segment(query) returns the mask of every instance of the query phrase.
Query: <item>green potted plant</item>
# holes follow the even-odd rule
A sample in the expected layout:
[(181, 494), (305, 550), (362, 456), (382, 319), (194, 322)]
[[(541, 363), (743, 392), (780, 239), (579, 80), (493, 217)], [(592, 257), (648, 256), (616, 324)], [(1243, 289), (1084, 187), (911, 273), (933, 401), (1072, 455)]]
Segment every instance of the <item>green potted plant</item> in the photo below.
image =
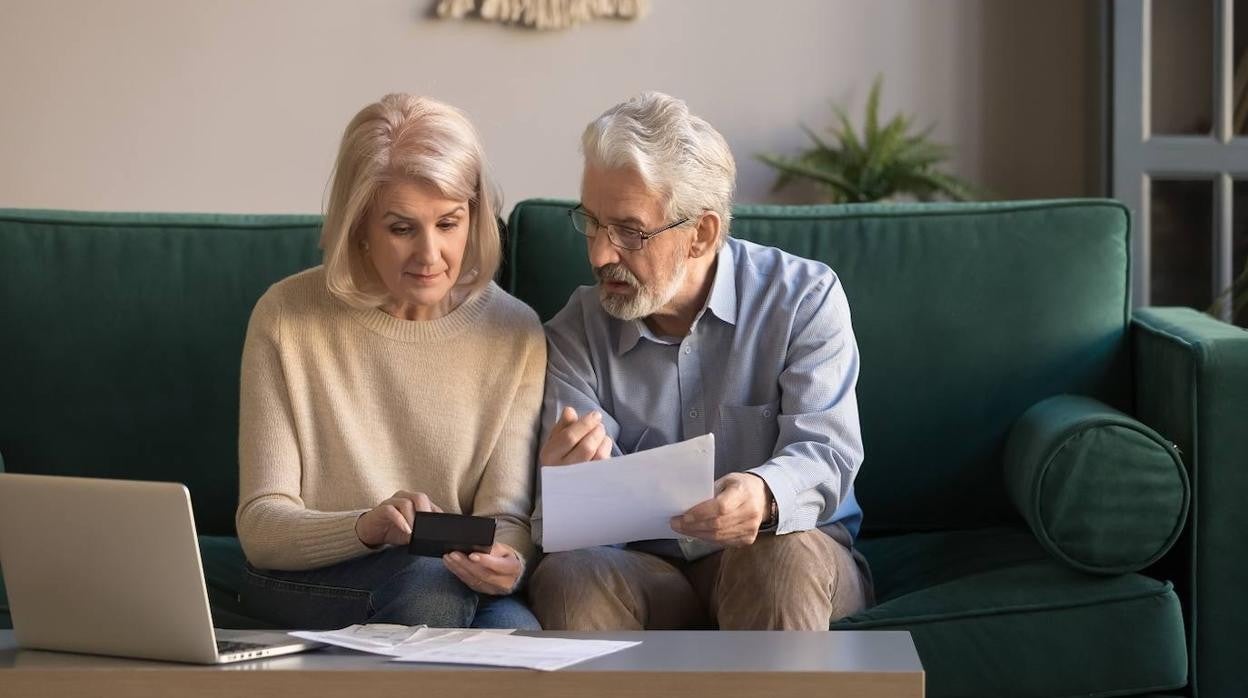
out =
[(802, 128), (812, 141), (812, 147), (793, 157), (770, 154), (757, 155), (758, 159), (779, 171), (773, 192), (799, 179), (811, 180), (820, 187), (826, 200), (833, 203), (867, 202), (907, 196), (923, 201), (945, 198), (961, 201), (976, 198), (972, 185), (938, 168), (949, 156), (948, 148), (928, 140), (932, 126), (912, 134), (912, 119), (899, 113), (881, 127), (878, 115), (881, 78), (876, 76), (868, 98), (863, 131), (860, 136), (843, 108), (832, 106), (840, 126), (830, 129), (836, 143), (825, 140), (803, 124)]

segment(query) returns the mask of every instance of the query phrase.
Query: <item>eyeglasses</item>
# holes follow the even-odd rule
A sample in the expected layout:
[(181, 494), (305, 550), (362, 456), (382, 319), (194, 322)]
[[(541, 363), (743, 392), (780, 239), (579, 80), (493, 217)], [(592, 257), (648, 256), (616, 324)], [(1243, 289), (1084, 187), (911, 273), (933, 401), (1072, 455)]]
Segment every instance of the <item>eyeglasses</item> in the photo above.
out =
[(615, 224), (604, 224), (579, 207), (568, 210), (569, 216), (576, 231), (588, 238), (594, 238), (600, 229), (605, 229), (611, 243), (621, 249), (635, 251), (643, 248), (645, 242), (663, 232), (690, 222), (691, 219), (687, 217), (652, 232), (648, 232)]

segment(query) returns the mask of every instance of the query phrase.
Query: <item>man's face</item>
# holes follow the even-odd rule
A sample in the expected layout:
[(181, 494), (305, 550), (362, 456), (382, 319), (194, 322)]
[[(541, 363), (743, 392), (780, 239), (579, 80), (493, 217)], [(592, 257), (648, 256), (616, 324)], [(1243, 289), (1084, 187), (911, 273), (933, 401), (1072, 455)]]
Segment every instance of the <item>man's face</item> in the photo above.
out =
[[(599, 229), (594, 237), (587, 239), (590, 263), (599, 282), (599, 297), (606, 313), (623, 320), (635, 320), (654, 314), (670, 302), (685, 280), (688, 256), (693, 235), (689, 226), (680, 226), (647, 240), (641, 250), (623, 250), (612, 244), (605, 229)], [(581, 203), (584, 210), (605, 226), (611, 224), (648, 232), (660, 229), (672, 222), (665, 219), (664, 202), (661, 195), (647, 188), (640, 175), (633, 169), (605, 169), (587, 165), (583, 174)]]

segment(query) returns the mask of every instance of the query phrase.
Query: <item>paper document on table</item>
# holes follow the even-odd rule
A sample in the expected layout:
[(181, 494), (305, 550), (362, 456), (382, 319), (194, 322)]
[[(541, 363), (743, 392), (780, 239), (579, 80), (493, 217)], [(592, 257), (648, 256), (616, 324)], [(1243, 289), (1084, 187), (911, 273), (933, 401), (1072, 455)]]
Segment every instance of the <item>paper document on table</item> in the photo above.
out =
[(440, 644), (451, 644), (490, 635), (504, 635), (515, 631), (508, 629), (471, 630), (430, 628), (423, 625), (412, 626), (389, 624), (363, 624), (330, 631), (294, 631), (287, 633), (292, 636), (358, 651), (389, 656), (395, 656), (417, 646), (432, 646)]
[(714, 435), (708, 434), (681, 442), (619, 457), (567, 466), (549, 466), (541, 468), (542, 524), (542, 546), (547, 553), (643, 540), (680, 538), (670, 527), (670, 519), (714, 495)]
[(435, 643), (413, 647), (396, 656), (393, 661), (408, 662), (516, 667), (552, 671), (641, 644), (637, 641), (584, 640), (510, 635), (481, 635), (455, 643)]

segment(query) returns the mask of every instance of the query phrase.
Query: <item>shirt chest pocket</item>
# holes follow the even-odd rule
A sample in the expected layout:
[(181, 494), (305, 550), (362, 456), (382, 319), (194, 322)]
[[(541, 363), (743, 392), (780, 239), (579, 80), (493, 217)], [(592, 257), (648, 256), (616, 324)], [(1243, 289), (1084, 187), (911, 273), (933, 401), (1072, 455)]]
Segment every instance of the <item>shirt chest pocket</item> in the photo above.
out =
[(779, 432), (778, 421), (779, 401), (764, 404), (737, 406), (721, 406), (719, 429), (716, 434), (716, 463), (718, 475), (745, 470), (759, 466), (770, 458), (775, 448)]

